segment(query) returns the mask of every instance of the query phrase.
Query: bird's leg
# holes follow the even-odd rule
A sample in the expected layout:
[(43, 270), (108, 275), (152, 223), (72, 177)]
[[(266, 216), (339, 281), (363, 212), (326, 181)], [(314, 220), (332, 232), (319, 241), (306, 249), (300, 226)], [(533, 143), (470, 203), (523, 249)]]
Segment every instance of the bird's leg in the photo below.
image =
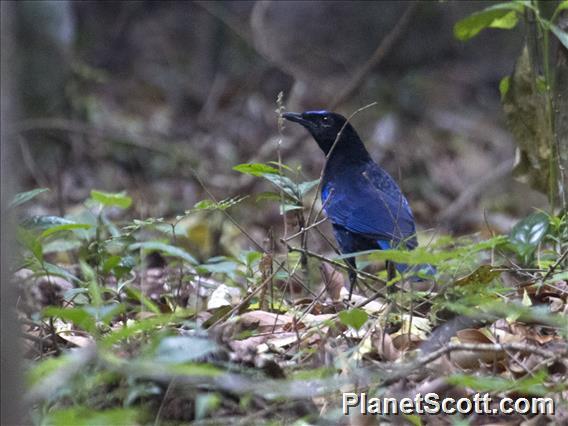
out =
[(350, 285), (349, 294), (348, 300), (351, 301), (353, 291), (356, 286), (357, 278), (357, 274), (355, 270), (350, 270), (348, 274), (349, 274)]
[[(389, 281), (393, 280), (396, 276), (396, 268), (395, 264), (391, 261), (386, 261), (387, 277), (388, 281)], [(389, 293), (393, 293), (396, 289), (394, 285), (391, 285), (387, 287), (387, 292)]]
[(350, 268), (348, 272), (349, 279), (350, 283), (349, 294), (348, 300), (351, 301), (353, 291), (356, 286), (357, 279), (356, 264), (355, 258), (348, 258), (346, 260)]

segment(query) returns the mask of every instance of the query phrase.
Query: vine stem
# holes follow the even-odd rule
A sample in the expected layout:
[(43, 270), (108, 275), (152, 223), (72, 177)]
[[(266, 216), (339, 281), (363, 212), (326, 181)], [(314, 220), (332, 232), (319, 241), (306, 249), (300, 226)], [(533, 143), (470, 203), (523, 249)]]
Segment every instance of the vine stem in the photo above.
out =
[[(551, 76), (550, 65), (550, 31), (549, 27), (550, 23), (543, 18), (541, 14), (542, 8), (542, 2), (539, 0), (532, 0), (531, 3), (533, 12), (536, 22), (536, 30), (534, 36), (536, 43), (540, 43), (541, 53), (542, 68), (544, 76), (545, 88), (544, 93), (546, 105), (546, 109), (545, 113), (550, 137), (549, 144), (550, 151), (548, 165), (549, 170), (548, 177), (548, 197), (551, 213), (554, 213), (557, 199), (563, 198), (559, 192), (561, 186), (558, 181), (558, 174), (560, 167), (559, 149), (557, 142), (557, 136), (555, 130), (553, 88), (553, 80)], [(533, 66), (533, 72), (536, 72), (536, 67)], [(535, 74), (535, 80), (539, 76)]]

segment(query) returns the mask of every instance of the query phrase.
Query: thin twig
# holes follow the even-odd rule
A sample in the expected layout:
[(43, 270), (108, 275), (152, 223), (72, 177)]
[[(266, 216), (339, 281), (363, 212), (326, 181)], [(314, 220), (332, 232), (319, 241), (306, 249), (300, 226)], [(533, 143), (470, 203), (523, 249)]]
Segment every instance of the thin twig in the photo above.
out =
[[(294, 252), (303, 252), (307, 255), (325, 262), (338, 267), (344, 270), (349, 271), (353, 269), (340, 262), (327, 258), (326, 257), (308, 250), (303, 250), (303, 249), (290, 246), (284, 241), (280, 240), (287, 245), (289, 251)], [(379, 282), (383, 284), (387, 284), (386, 280), (383, 280), (372, 274), (360, 270), (356, 270), (356, 272), (364, 277), (368, 278), (374, 281)]]
[(567, 258), (568, 254), (568, 250), (566, 250), (560, 257), (555, 264), (550, 267), (548, 271), (545, 275), (542, 280), (543, 282), (550, 277), (550, 276), (563, 261)]
[(173, 377), (169, 383), (168, 382), (167, 388), (162, 399), (161, 399), (159, 408), (158, 409), (154, 422), (154, 426), (158, 426), (160, 424), (161, 414), (166, 401), (169, 397), (174, 384), (177, 378)]
[(558, 259), (549, 269), (548, 271), (543, 277), (541, 281), (541, 285), (538, 289), (536, 294), (539, 295), (541, 289), (544, 285), (545, 281), (549, 278), (560, 264), (565, 260), (568, 255), (568, 250), (566, 250)]
[(284, 238), (282, 238), (282, 241), (287, 242), (302, 235), (311, 229), (318, 226), (328, 220), (328, 218), (326, 217), (322, 219), (307, 227), (303, 228), (298, 232), (288, 237)]
[[(250, 235), (225, 209), (221, 209), (222, 213), (238, 228), (241, 233), (247, 237), (255, 246), (259, 251), (265, 254), (270, 254), (267, 250)], [(189, 169), (194, 177), (202, 187), (204, 190), (215, 203), (219, 203), (217, 199), (207, 187), (197, 173), (193, 168), (189, 167)], [(301, 281), (297, 280), (298, 283), (309, 293), (314, 296), (316, 295), (306, 286)], [(275, 259), (274, 260), (279, 269), (283, 269), (288, 272), (290, 271), (280, 262)], [(290, 277), (293, 275), (289, 273)]]
[(212, 324), (209, 328), (213, 329), (212, 328), (231, 316), (233, 314), (239, 310), (255, 296), (259, 292), (269, 283), (270, 283), (272, 279), (283, 266), (283, 263), (281, 263), (278, 268), (248, 295), (237, 305), (235, 306), (229, 311)]
[(550, 360), (559, 359), (568, 355), (568, 347), (565, 347), (563, 350), (554, 352), (531, 345), (513, 342), (513, 343), (480, 344), (464, 343), (450, 343), (441, 348), (436, 350), (417, 359), (416, 361), (409, 364), (397, 365), (395, 372), (389, 375), (382, 384), (383, 386), (393, 383), (402, 378), (407, 377), (409, 373), (422, 367), (451, 352), (462, 350), (477, 352), (491, 352), (518, 351), (530, 353), (542, 356)]
[(42, 345), (51, 342), (51, 336), (46, 337), (44, 338), (38, 337), (28, 333), (22, 331), (21, 336), (24, 338), (38, 344)]

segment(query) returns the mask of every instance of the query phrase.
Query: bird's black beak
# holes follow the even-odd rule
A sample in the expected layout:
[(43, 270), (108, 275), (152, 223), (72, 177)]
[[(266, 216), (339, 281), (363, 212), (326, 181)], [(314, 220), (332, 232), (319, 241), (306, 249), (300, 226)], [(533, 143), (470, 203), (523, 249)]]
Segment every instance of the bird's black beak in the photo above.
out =
[(281, 114), (283, 115), (281, 116), (290, 121), (298, 123), (306, 127), (307, 127), (311, 126), (312, 122), (302, 117), (302, 114), (298, 113), (289, 112)]

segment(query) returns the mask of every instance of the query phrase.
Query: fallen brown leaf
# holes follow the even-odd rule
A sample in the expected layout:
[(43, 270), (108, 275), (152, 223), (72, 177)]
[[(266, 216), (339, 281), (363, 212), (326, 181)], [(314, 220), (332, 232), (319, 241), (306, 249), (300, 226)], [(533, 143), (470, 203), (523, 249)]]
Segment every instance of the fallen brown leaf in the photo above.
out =
[(292, 324), (292, 316), (285, 314), (278, 314), (259, 310), (242, 313), (237, 321), (247, 329), (254, 328), (259, 332), (271, 332), (282, 331), (287, 324)]
[(89, 336), (84, 336), (73, 334), (63, 333), (59, 333), (59, 337), (75, 346), (84, 348), (92, 344), (95, 342), (93, 338)]
[(377, 326), (371, 335), (371, 340), (376, 351), (380, 358), (387, 361), (395, 361), (399, 359), (401, 355), (401, 351), (396, 348), (391, 337), (388, 333), (384, 333), (384, 331), (381, 327)]

